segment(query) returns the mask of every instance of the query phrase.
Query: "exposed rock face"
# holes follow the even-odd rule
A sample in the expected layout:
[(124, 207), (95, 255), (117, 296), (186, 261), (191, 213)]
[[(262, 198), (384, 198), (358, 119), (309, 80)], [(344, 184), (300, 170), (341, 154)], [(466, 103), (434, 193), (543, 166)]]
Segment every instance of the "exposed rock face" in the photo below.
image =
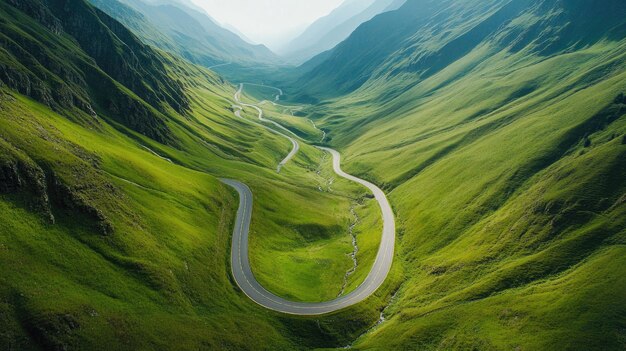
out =
[[(95, 231), (103, 235), (111, 234), (114, 229), (112, 224), (101, 210), (96, 207), (85, 194), (93, 189), (79, 189), (80, 185), (76, 186), (71, 186), (62, 181), (52, 169), (46, 171), (26, 155), (0, 138), (0, 195), (8, 195), (31, 211), (41, 215), (50, 223), (55, 223), (55, 217), (52, 213), (64, 213), (77, 216), (84, 223)], [(115, 193), (116, 189), (110, 188), (109, 193)]]
[(189, 103), (180, 84), (171, 79), (167, 75), (164, 63), (161, 57), (149, 47), (140, 42), (129, 30), (106, 14), (81, 0), (45, 0), (45, 2), (61, 21), (64, 31), (77, 40), (83, 50), (92, 57), (100, 68), (114, 79), (123, 84), (153, 106), (157, 107), (162, 103), (167, 103), (180, 113), (189, 107)]
[(0, 4), (0, 10), (8, 13), (9, 21), (0, 22), (0, 49), (5, 49), (0, 54), (0, 83), (5, 85), (44, 104), (59, 112), (77, 108), (96, 118), (95, 109), (136, 131), (163, 143), (176, 145), (175, 138), (165, 123), (166, 115), (171, 108), (180, 113), (185, 113), (189, 108), (189, 102), (181, 83), (170, 78), (166, 69), (167, 59), (139, 41), (131, 32), (107, 15), (81, 0), (36, 0), (28, 1), (11, 0)]
[(107, 235), (112, 233), (114, 229), (112, 224), (101, 210), (92, 205), (82, 194), (64, 183), (52, 172), (48, 178), (48, 182), (50, 197), (54, 205), (62, 210), (78, 214), (81, 218), (86, 219), (95, 230), (103, 235)]
[[(46, 61), (45, 57), (35, 57), (40, 51), (35, 49), (31, 51), (25, 50), (30, 46), (27, 40), (19, 43), (4, 37), (0, 36), (0, 47), (4, 48), (11, 52), (22, 65), (34, 65), (33, 70), (18, 70), (15, 65), (8, 65), (0, 62), (0, 82), (24, 95), (31, 97), (57, 111), (61, 111), (66, 108), (77, 107), (91, 116), (96, 116), (88, 97), (73, 90), (66, 82), (72, 82), (78, 86), (86, 87), (85, 81), (77, 73), (57, 65), (49, 65), (49, 70), (44, 69), (37, 63)], [(40, 76), (47, 77), (53, 74), (63, 79), (47, 82), (38, 77)]]
[(0, 158), (0, 194), (17, 194), (21, 195), (23, 201), (29, 209), (42, 214), (48, 220), (53, 223), (54, 217), (51, 212), (50, 203), (47, 191), (46, 180), (43, 170), (37, 166), (27, 161), (16, 158), (9, 158), (2, 149), (2, 158)]
[(52, 15), (52, 14), (46, 7), (42, 6), (41, 2), (38, 0), (25, 1), (21, 0), (6, 0), (8, 3), (26, 13), (38, 22), (43, 25), (52, 32), (56, 34), (61, 33), (62, 29), (60, 21)]

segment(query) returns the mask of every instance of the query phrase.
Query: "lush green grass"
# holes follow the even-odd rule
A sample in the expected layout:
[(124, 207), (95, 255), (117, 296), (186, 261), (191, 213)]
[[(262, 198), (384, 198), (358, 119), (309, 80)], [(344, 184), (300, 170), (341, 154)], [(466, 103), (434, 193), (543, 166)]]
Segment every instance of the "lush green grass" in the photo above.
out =
[(618, 257), (623, 254), (625, 197), (626, 124), (623, 93), (626, 89), (624, 41), (601, 43), (576, 52), (544, 59), (522, 51), (515, 55), (494, 52), (494, 47), (480, 47), (439, 74), (421, 82), (389, 103), (371, 99), (385, 89), (384, 83), (377, 82), (316, 112), (329, 115), (319, 124), (331, 130), (331, 141), (345, 151), (348, 170), (385, 185), (397, 214), (400, 238), (399, 256), (406, 278), (387, 314), (389, 321), (357, 341), (358, 349), (530, 349), (552, 350), (569, 349), (619, 349), (624, 346), (623, 323), (626, 311), (621, 292), (625, 283), (623, 264)]
[[(154, 141), (145, 130), (118, 115), (92, 91), (108, 91), (81, 80), (86, 71), (104, 74), (67, 34), (57, 35), (19, 14), (4, 15), (3, 32), (41, 49), (40, 61), (19, 59), (16, 47), (0, 52), (2, 64), (30, 77), (39, 77), (48, 88), (62, 87), (76, 93), (63, 95), (46, 107), (4, 87), (0, 96), (0, 344), (7, 349), (303, 349), (352, 345), (357, 349), (492, 350), (609, 350), (625, 348), (624, 260), (626, 233), (626, 98), (626, 43), (618, 30), (609, 35), (597, 29), (596, 17), (611, 25), (615, 16), (580, 16), (581, 11), (558, 12), (559, 6), (577, 10), (587, 2), (555, 2), (558, 16), (529, 7), (503, 14), (511, 19), (479, 33), (470, 30), (506, 3), (494, 0), (477, 5), (473, 1), (437, 2), (433, 8), (445, 8), (436, 22), (429, 12), (400, 12), (401, 20), (379, 19), (389, 27), (365, 26), (362, 33), (390, 38), (363, 48), (352, 40), (332, 58), (351, 60), (331, 65), (333, 78), (321, 74), (298, 94), (352, 92), (346, 96), (308, 107), (304, 112), (329, 133), (328, 143), (343, 151), (345, 169), (385, 187), (397, 216), (398, 240), (396, 259), (389, 280), (368, 301), (330, 316), (301, 318), (270, 313), (246, 299), (229, 276), (230, 235), (237, 202), (234, 192), (220, 183), (218, 177), (234, 178), (247, 183), (255, 194), (250, 255), (256, 278), (273, 292), (296, 300), (319, 301), (336, 297), (351, 266), (350, 207), (357, 212), (358, 271), (349, 277), (347, 291), (356, 287), (368, 272), (377, 248), (381, 225), (377, 207), (360, 186), (334, 177), (328, 156), (303, 141), (300, 153), (277, 175), (276, 166), (292, 147), (286, 139), (257, 126), (255, 111), (246, 107), (242, 120), (232, 116), (232, 98), (236, 88), (209, 72), (170, 55), (140, 47), (136, 52), (163, 63), (163, 69), (143, 76), (163, 99), (148, 109), (149, 90), (139, 94), (113, 80), (110, 88), (164, 123), (154, 130), (167, 132), (166, 144)], [(267, 118), (281, 122), (304, 139), (317, 142), (320, 134), (307, 120), (266, 102)], [(94, 102), (99, 118), (88, 115), (78, 104), (61, 104), (65, 95)], [(273, 97), (273, 91), (246, 87), (245, 103)], [(171, 98), (176, 86), (184, 87), (188, 110), (179, 112)], [(378, 319), (382, 309), (387, 321), (363, 335)], [(563, 20), (574, 20), (569, 33)], [(68, 64), (58, 55), (76, 58)], [(624, 6), (612, 0), (606, 6)]]
[[(421, 22), (416, 18), (397, 28), (366, 26), (332, 53), (329, 60), (312, 71), (310, 83), (299, 92), (301, 98), (312, 101), (311, 92), (328, 97), (343, 91), (352, 92), (305, 110), (318, 125), (329, 132), (328, 142), (345, 153), (347, 170), (385, 186), (397, 215), (399, 242), (397, 262), (401, 264), (402, 284), (390, 306), (385, 311), (387, 321), (355, 341), (354, 349), (399, 350), (503, 350), (615, 350), (625, 348), (624, 262), (626, 151), (626, 63), (623, 20), (605, 11), (625, 8), (618, 1), (609, 1), (597, 17), (579, 18), (588, 1), (546, 5), (565, 9), (566, 17), (577, 23), (561, 34), (561, 19), (529, 8), (513, 11), (512, 22), (471, 33), (472, 26), (488, 18), (493, 12), (479, 10), (472, 2), (440, 3), (439, 19)], [(358, 45), (365, 34), (371, 40), (379, 35), (389, 39), (370, 46)], [(428, 12), (398, 13), (396, 23)], [(506, 2), (491, 1), (479, 6), (498, 8)], [(400, 30), (406, 30), (403, 43), (393, 36)], [(601, 17), (606, 29), (594, 22)]]
[[(617, 148), (618, 139), (586, 153), (570, 157), (538, 177), (535, 183), (445, 247), (431, 254), (424, 254), (409, 284), (402, 291), (389, 323), (363, 341), (363, 347), (387, 348), (395, 339), (397, 348), (420, 345), (425, 348), (463, 349), (470, 347), (497, 349), (521, 347), (531, 349), (619, 349), (623, 344), (623, 302), (621, 297), (625, 281), (622, 275), (625, 231), (623, 185), (615, 190), (615, 185), (624, 174), (624, 146)], [(560, 202), (572, 207), (559, 210)], [(402, 303), (417, 299), (419, 304)], [(609, 176), (605, 184), (597, 181)]]
[[(366, 189), (336, 176), (332, 170), (330, 156), (300, 140), (301, 148), (297, 156), (278, 174), (270, 174), (263, 178), (242, 174), (236, 179), (243, 179), (251, 188), (255, 195), (250, 244), (251, 264), (256, 277), (270, 291), (298, 301), (323, 301), (335, 298), (341, 290), (345, 274), (354, 265), (348, 254), (354, 251), (348, 230), (351, 220), (350, 208), (354, 202), (366, 195)], [(347, 292), (356, 287), (365, 277), (367, 271), (360, 273), (374, 263), (375, 252), (367, 249), (360, 259), (363, 263), (354, 279), (354, 283)], [(363, 230), (363, 240), (377, 247), (380, 234), (380, 226), (373, 226)], [(259, 124), (256, 110), (247, 107), (241, 116)], [(284, 149), (281, 158), (291, 150), (291, 143), (278, 135), (279, 141), (273, 141)], [(260, 106), (272, 116), (278, 115), (273, 105), (267, 103)], [(370, 202), (362, 209), (377, 214), (378, 205), (374, 202)], [(244, 101), (253, 102), (250, 97), (244, 96)], [(280, 159), (273, 161), (273, 170)], [(362, 230), (360, 223), (355, 230)], [(292, 120), (303, 119), (289, 116)], [(251, 123), (250, 128), (259, 129)], [(248, 84), (244, 90), (247, 94)]]
[(274, 104), (268, 102), (261, 105), (264, 110), (264, 117), (277, 122), (284, 126), (298, 136), (315, 144), (320, 143), (324, 133), (315, 126), (310, 119), (301, 117), (302, 111), (309, 107), (305, 106)]
[[(243, 347), (233, 317), (234, 309), (241, 308), (255, 314), (262, 312), (239, 297), (229, 280), (227, 260), (229, 249), (230, 226), (236, 201), (217, 180), (209, 175), (165, 162), (134, 146), (132, 142), (108, 128), (100, 132), (88, 131), (20, 97), (13, 103), (5, 104), (2, 113), (2, 137), (30, 155), (36, 163), (45, 167), (76, 189), (76, 194), (103, 212), (115, 229), (112, 234), (100, 235), (80, 219), (81, 212), (59, 204), (51, 197), (56, 224), (47, 223), (41, 215), (27, 211), (28, 205), (17, 195), (2, 195), (2, 276), (3, 315), (15, 328), (5, 329), (3, 344), (18, 349), (34, 347), (29, 341), (37, 340), (47, 347), (78, 346), (97, 349), (105, 345), (121, 349), (161, 347), (187, 349), (202, 344), (215, 346), (227, 344)], [(244, 320), (262, 341), (273, 344), (277, 335), (273, 325), (261, 317)], [(80, 139), (83, 154), (101, 158), (101, 166), (95, 169), (74, 155)], [(133, 172), (127, 170), (120, 175), (142, 184), (138, 186), (106, 175), (121, 172), (125, 163), (133, 165)], [(224, 328), (231, 329), (230, 337), (221, 337)], [(174, 341), (185, 334), (185, 343)]]
[[(4, 267), (11, 267), (3, 277), (3, 315), (9, 327), (2, 336), (3, 343), (26, 349), (34, 336), (47, 345), (102, 345), (111, 337), (119, 348), (165, 347), (182, 334), (189, 342), (178, 345), (180, 349), (192, 348), (200, 343), (245, 348), (251, 346), (242, 342), (239, 320), (255, 331), (255, 340), (282, 348), (291, 344), (283, 337), (301, 333), (300, 328), (285, 332), (281, 324), (238, 292), (228, 273), (230, 226), (237, 206), (233, 192), (207, 173), (239, 179), (250, 185), (255, 195), (250, 252), (255, 273), (263, 284), (281, 295), (300, 300), (318, 301), (335, 297), (341, 288), (344, 274), (353, 265), (347, 254), (352, 251), (347, 230), (351, 203), (363, 195), (364, 189), (346, 181), (334, 180), (331, 191), (318, 189), (330, 172), (330, 159), (317, 149), (304, 145), (299, 156), (278, 175), (274, 167), (284, 154), (284, 141), (254, 125), (229, 116), (224, 98), (199, 89), (205, 108), (197, 107), (196, 120), (184, 129), (173, 123), (171, 128), (185, 149), (179, 150), (158, 144), (130, 131), (131, 139), (102, 122), (98, 129), (87, 129), (15, 93), (3, 92), (2, 129), (3, 139), (45, 169), (48, 177), (53, 173), (70, 186), (74, 194), (102, 213), (114, 230), (106, 235), (96, 233), (89, 219), (77, 222), (74, 218), (82, 216), (79, 210), (52, 202), (55, 225), (47, 224), (42, 216), (27, 211), (29, 205), (22, 195), (3, 195), (2, 256)], [(239, 160), (221, 158), (231, 146), (230, 155), (262, 161), (257, 165)], [(247, 134), (251, 147), (237, 150), (237, 145)], [(161, 156), (172, 159), (173, 164), (139, 146), (146, 145)], [(119, 325), (128, 325), (126, 335), (115, 334)], [(375, 242), (380, 230), (370, 230), (368, 234)], [(321, 342), (324, 332), (306, 342)], [(211, 149), (197, 138), (218, 146)], [(231, 131), (221, 139), (220, 128)], [(208, 106), (221, 112), (208, 114)], [(220, 337), (225, 328), (229, 338)], [(204, 129), (208, 126), (213, 128), (211, 135)], [(225, 89), (221, 94), (228, 95), (233, 92)], [(227, 137), (237, 135), (232, 142)]]
[[(351, 220), (350, 215), (350, 207), (357, 197), (363, 197), (365, 191), (342, 179), (333, 179), (330, 187), (319, 189), (323, 183), (328, 184), (328, 178), (322, 177), (331, 171), (330, 157), (326, 157), (321, 165), (320, 175), (313, 169), (308, 171), (309, 179), (301, 182), (309, 186), (303, 187), (270, 181), (270, 183), (251, 180), (251, 186), (255, 196), (255, 208), (253, 214), (251, 237), (251, 263), (255, 274), (261, 283), (271, 291), (296, 300), (311, 301), (323, 301), (335, 298), (341, 289), (344, 274), (352, 267), (352, 261), (348, 255), (353, 250), (348, 230)], [(371, 241), (378, 245), (380, 234), (380, 226), (367, 228), (360, 224), (356, 228), (363, 231), (362, 239)], [(376, 253), (363, 256), (364, 265), (358, 271), (368, 269), (372, 263)], [(365, 209), (378, 215), (378, 204), (371, 201)], [(307, 147), (303, 151), (305, 156)]]
[[(245, 84), (244, 87), (246, 94), (243, 98), (243, 103), (254, 104), (262, 108), (264, 112), (264, 118), (278, 122), (302, 139), (314, 144), (322, 140), (323, 132), (314, 125), (310, 119), (302, 117), (307, 109), (312, 107), (311, 106), (299, 104), (285, 104), (281, 101), (275, 101), (275, 98), (278, 93), (276, 89), (266, 86), (251, 84)], [(258, 119), (255, 110), (248, 111), (251, 118)]]
[[(370, 323), (383, 299), (349, 314), (293, 321), (260, 308), (239, 291), (229, 275), (230, 238), (237, 200), (233, 191), (219, 182), (218, 177), (234, 178), (250, 184), (255, 196), (250, 256), (260, 281), (275, 292), (301, 300), (317, 301), (336, 297), (352, 264), (347, 254), (352, 251), (348, 233), (349, 209), (354, 200), (363, 197), (364, 189), (346, 181), (337, 180), (331, 189), (318, 190), (330, 177), (329, 159), (320, 151), (303, 143), (301, 153), (278, 174), (274, 170), (292, 146), (287, 140), (231, 113), (234, 87), (208, 71), (159, 51), (141, 51), (167, 63), (159, 73), (184, 88), (189, 109), (182, 114), (168, 103), (160, 104), (144, 122), (149, 125), (156, 115), (171, 142), (164, 145), (144, 135), (149, 134), (129, 121), (112, 115), (95, 91), (103, 91), (79, 78), (88, 74), (82, 65), (90, 59), (68, 35), (56, 36), (32, 20), (26, 22), (37, 39), (37, 48), (48, 44), (46, 68), (69, 75), (79, 84), (68, 88), (93, 102), (99, 116), (93, 117), (71, 104), (46, 106), (4, 87), (0, 93), (0, 171), (0, 261), (3, 268), (0, 280), (0, 346), (10, 349), (69, 348), (162, 349), (290, 349), (303, 346), (337, 345), (356, 335)], [(12, 55), (21, 52), (14, 46), (2, 62), (19, 71), (43, 79), (52, 76), (34, 60), (19, 67)], [(132, 106), (148, 106), (136, 93), (107, 77)], [(21, 38), (24, 22), (13, 25), (3, 11), (4, 28), (10, 28), (13, 39)], [(365, 237), (375, 241), (380, 231), (362, 229)], [(337, 319), (353, 321), (349, 329), (330, 322)], [(55, 55), (60, 53), (75, 59), (67, 65)], [(311, 325), (325, 326), (312, 332)], [(127, 55), (122, 44), (119, 55)], [(72, 63), (80, 67), (74, 73)]]
[(253, 83), (251, 84), (245, 84), (244, 88), (246, 93), (249, 97), (253, 98), (259, 101), (263, 100), (274, 101), (276, 96), (280, 92), (273, 88), (275, 87), (265, 86), (261, 84)]

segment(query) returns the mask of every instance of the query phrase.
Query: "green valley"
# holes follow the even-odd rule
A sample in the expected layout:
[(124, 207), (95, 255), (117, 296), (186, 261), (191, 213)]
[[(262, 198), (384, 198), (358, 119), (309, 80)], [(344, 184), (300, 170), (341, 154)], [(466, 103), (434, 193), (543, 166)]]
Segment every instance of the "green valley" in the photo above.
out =
[[(626, 346), (626, 5), (622, 0), (438, 0), (383, 1), (357, 26), (354, 18), (328, 17), (334, 26), (310, 27), (307, 35), (350, 27), (350, 36), (296, 68), (262, 45), (250, 44), (204, 12), (210, 2), (173, 0), (5, 0), (0, 7), (0, 350), (297, 350), (324, 349), (387, 350), (623, 350)], [(316, 44), (296, 40), (292, 49)]]
[[(362, 189), (338, 179), (331, 190), (318, 190), (330, 176), (330, 159), (311, 147), (305, 147), (279, 176), (274, 169), (287, 147), (286, 141), (255, 124), (234, 118), (231, 108), (235, 88), (208, 71), (140, 44), (129, 32), (103, 24), (111, 19), (81, 1), (75, 1), (75, 18), (102, 18), (93, 30), (112, 44), (95, 49), (104, 61), (94, 60), (76, 37), (67, 32), (57, 34), (46, 27), (65, 26), (55, 15), (64, 9), (55, 2), (24, 8), (3, 4), (4, 72), (8, 84), (2, 91), (2, 290), (2, 344), (11, 349), (65, 348), (98, 349), (105, 344), (118, 349), (170, 348), (183, 333), (188, 340), (175, 348), (247, 347), (241, 338), (255, 328), (258, 345), (292, 348), (294, 341), (284, 336), (288, 328), (278, 316), (266, 313), (238, 293), (228, 276), (228, 251), (237, 198), (217, 177), (236, 177), (246, 180), (258, 197), (254, 223), (258, 236), (253, 236), (253, 267), (268, 288), (297, 299), (316, 301), (336, 296), (341, 290), (345, 273), (353, 266), (348, 254), (353, 251), (347, 231), (351, 218), (350, 208), (371, 213)], [(139, 72), (145, 65), (127, 68), (144, 82), (122, 74), (116, 82), (115, 55), (144, 58), (154, 63), (152, 72)], [(358, 230), (376, 237), (375, 228)], [(108, 84), (107, 96), (98, 94), (105, 91), (97, 84)], [(61, 57), (76, 58), (75, 62), (64, 62)], [(39, 20), (26, 14), (45, 14)], [(290, 333), (300, 338), (300, 329)], [(262, 248), (272, 248), (269, 256)]]

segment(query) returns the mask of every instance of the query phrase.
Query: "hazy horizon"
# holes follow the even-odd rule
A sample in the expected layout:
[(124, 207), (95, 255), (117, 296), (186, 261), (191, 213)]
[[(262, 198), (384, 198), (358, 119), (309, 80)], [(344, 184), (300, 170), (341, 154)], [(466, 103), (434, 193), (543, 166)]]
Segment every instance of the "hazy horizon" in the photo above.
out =
[(295, 2), (291, 0), (233, 0), (226, 3), (220, 0), (191, 0), (198, 6), (204, 9), (209, 15), (222, 24), (232, 26), (255, 43), (264, 44), (273, 50), (278, 49), (301, 32), (314, 21), (328, 14), (340, 5), (345, 0), (320, 0), (313, 2)]

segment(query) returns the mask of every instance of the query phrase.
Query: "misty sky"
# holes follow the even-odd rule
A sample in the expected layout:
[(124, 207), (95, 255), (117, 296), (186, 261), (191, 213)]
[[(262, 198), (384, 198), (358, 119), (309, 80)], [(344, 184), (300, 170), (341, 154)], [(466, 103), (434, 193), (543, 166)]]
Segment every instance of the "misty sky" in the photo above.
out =
[(344, 0), (191, 0), (196, 4), (204, 9), (219, 22), (229, 24), (235, 27), (250, 39), (267, 45), (275, 49), (288, 38), (292, 38), (296, 32), (302, 31), (308, 25), (317, 19), (329, 13)]

